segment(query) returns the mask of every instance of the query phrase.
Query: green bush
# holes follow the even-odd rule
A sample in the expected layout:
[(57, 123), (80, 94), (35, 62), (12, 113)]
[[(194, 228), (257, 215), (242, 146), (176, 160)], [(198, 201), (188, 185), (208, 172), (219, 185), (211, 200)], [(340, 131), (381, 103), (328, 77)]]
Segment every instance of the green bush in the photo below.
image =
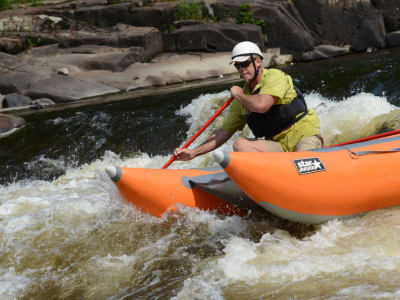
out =
[(236, 19), (236, 23), (239, 24), (247, 24), (264, 25), (264, 20), (256, 20), (254, 17), (254, 12), (250, 7), (248, 4), (243, 4), (240, 6), (241, 10), (238, 17)]
[(15, 5), (22, 4), (30, 4), (30, 5), (35, 7), (43, 5), (43, 0), (0, 0), (0, 10), (12, 9), (11, 8)]
[(0, 0), (0, 10), (5, 10), (11, 8), (11, 1), (9, 0)]
[(187, 2), (183, 2), (178, 5), (175, 9), (174, 15), (174, 19), (177, 21), (182, 20), (190, 20), (188, 19), (195, 20), (201, 20), (203, 19), (202, 8), (202, 4), (198, 2), (193, 2), (189, 3)]

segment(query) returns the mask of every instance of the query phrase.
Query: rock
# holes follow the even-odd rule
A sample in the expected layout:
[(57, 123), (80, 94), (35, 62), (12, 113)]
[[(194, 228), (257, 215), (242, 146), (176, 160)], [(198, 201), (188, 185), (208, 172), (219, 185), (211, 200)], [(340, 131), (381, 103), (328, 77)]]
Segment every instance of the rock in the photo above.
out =
[(371, 0), (371, 2), (375, 8), (377, 8), (383, 16), (385, 28), (388, 33), (394, 32), (400, 30), (400, 5), (399, 1), (395, 0)]
[(10, 70), (12, 70), (21, 65), (23, 59), (16, 57), (16, 56), (1, 52), (0, 53), (0, 73), (7, 72)]
[(331, 45), (318, 45), (311, 51), (304, 53), (302, 59), (305, 61), (309, 61), (313, 60), (322, 59), (344, 55), (350, 53), (350, 45), (345, 46), (343, 47), (339, 47)]
[(97, 3), (90, 4), (83, 1), (76, 1), (71, 3), (64, 3), (51, 8), (44, 7), (36, 11), (36, 13), (58, 16), (64, 19), (73, 20), (80, 23), (85, 23), (100, 27), (107, 27), (116, 25), (118, 23), (122, 23), (137, 26), (147, 26), (156, 27), (160, 29), (166, 24), (172, 24), (174, 20), (173, 17), (173, 10), (177, 3), (173, 2), (160, 2), (152, 3), (149, 7), (149, 0), (146, 7), (142, 1), (118, 1), (122, 3), (110, 4), (111, 1), (97, 1)]
[(24, 50), (25, 48), (23, 43), (21, 39), (9, 38), (5, 37), (1, 37), (0, 40), (0, 51), (5, 52), (11, 54), (15, 54), (20, 52)]
[(3, 108), (18, 107), (26, 106), (30, 105), (32, 101), (29, 97), (19, 94), (16, 93), (6, 94), (2, 102), (2, 106)]
[(150, 6), (136, 7), (130, 6), (129, 13), (129, 21), (126, 23), (135, 26), (150, 26), (155, 27), (163, 31), (167, 29), (167, 25), (172, 24), (175, 20), (174, 16), (175, 8), (178, 3), (174, 1), (170, 2), (158, 2), (154, 3)]
[(386, 39), (389, 47), (399, 47), (400, 45), (400, 31), (394, 31), (396, 32), (392, 32), (388, 34), (387, 33)]
[(48, 106), (55, 105), (55, 102), (52, 100), (48, 98), (42, 98), (34, 100), (32, 102), (33, 105), (39, 105), (40, 107), (44, 107)]
[(19, 128), (25, 125), (25, 120), (20, 117), (15, 116), (6, 114), (1, 114), (0, 112), (0, 134), (3, 134), (13, 129)]
[(163, 43), (161, 35), (158, 29), (151, 27), (135, 27), (123, 24), (119, 24), (109, 28), (105, 28), (94, 31), (82, 30), (78, 31), (62, 30), (50, 33), (42, 32), (12, 32), (7, 34), (12, 38), (21, 40), (24, 44), (24, 48), (52, 45), (58, 44), (54, 47), (46, 49), (55, 53), (57, 48), (76, 48), (76, 47), (93, 45), (114, 47), (119, 48), (142, 47), (145, 51), (142, 52), (139, 61), (148, 61), (161, 52), (163, 48)]
[(119, 51), (114, 51), (98, 55), (92, 58), (82, 61), (81, 66), (84, 70), (108, 70), (114, 72), (118, 72), (122, 71), (126, 68), (132, 64), (136, 62), (145, 62), (145, 52), (144, 48), (140, 47), (132, 47), (128, 49), (122, 49)]
[(69, 26), (62, 18), (40, 14), (30, 16), (32, 15), (25, 15), (13, 16), (13, 15), (6, 17), (0, 19), (0, 32), (50, 32), (56, 30), (69, 28)]
[(236, 24), (221, 22), (219, 23), (212, 23), (199, 25), (185, 26), (166, 35), (164, 39), (164, 51), (170, 52), (183, 51), (195, 51), (216, 52), (231, 51), (232, 49), (239, 41), (250, 40), (258, 44), (262, 50), (265, 48), (264, 41), (265, 40), (260, 26), (249, 24)]
[(264, 58), (262, 62), (262, 66), (265, 68), (272, 67), (278, 65), (284, 65), (290, 63), (294, 60), (294, 58), (291, 54), (285, 55), (281, 55), (280, 50), (279, 48), (270, 48), (269, 50), (268, 48), (264, 54), (263, 52)]
[(383, 48), (386, 42), (385, 39), (385, 32), (383, 19), (381, 16), (377, 16), (375, 19), (364, 20), (361, 24), (359, 32), (359, 37), (358, 42), (352, 45), (352, 48), (356, 51), (361, 51), (365, 50), (370, 47), (377, 48)]
[(0, 53), (0, 74), (1, 78), (0, 83), (0, 93), (5, 94), (9, 94), (14, 92), (25, 95), (28, 88), (32, 87), (39, 81), (53, 76), (55, 72), (53, 68), (58, 68), (57, 63), (53, 63), (48, 59), (43, 61), (23, 56), (17, 57)]
[[(254, 13), (254, 20), (261, 20), (265, 23), (262, 27), (263, 34), (268, 37), (268, 42), (267, 46), (275, 48), (280, 47), (284, 52), (298, 56), (303, 52), (311, 50), (315, 44), (315, 39), (291, 0), (283, 1), (273, 1), (251, 0), (246, 2)], [(225, 17), (228, 10), (232, 16), (237, 18), (240, 14), (243, 1), (237, 0), (221, 0), (211, 4), (216, 16), (221, 19)]]
[[(307, 1), (293, 0), (294, 5), (299, 12), (307, 27), (311, 32), (317, 44), (329, 44), (338, 46), (347, 45), (351, 45), (352, 50), (357, 51), (362, 51), (372, 46), (377, 48), (384, 47), (385, 43), (384, 36), (385, 38), (383, 19), (380, 11), (374, 8), (369, 0), (327, 1), (313, 0)], [(308, 49), (302, 52), (312, 51), (312, 49)]]
[(287, 54), (285, 55), (280, 55), (276, 57), (275, 56), (273, 61), (275, 63), (272, 65), (283, 65), (291, 63), (295, 60), (294, 59), (293, 55)]
[(101, 83), (84, 80), (80, 80), (70, 76), (56, 75), (52, 77), (38, 82), (35, 85), (28, 89), (26, 94), (33, 98), (50, 98), (57, 103), (69, 102), (86, 98), (107, 94), (119, 92), (120, 90)]
[(68, 68), (64, 67), (65, 68), (61, 68), (57, 70), (57, 74), (64, 75), (68, 75), (69, 73), (69, 72)]

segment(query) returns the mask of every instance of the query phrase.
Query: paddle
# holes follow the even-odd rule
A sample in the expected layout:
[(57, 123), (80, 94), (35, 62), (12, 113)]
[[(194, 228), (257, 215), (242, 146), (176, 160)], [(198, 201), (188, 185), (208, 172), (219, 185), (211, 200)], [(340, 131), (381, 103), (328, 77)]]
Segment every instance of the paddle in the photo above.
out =
[[(184, 149), (188, 147), (215, 119), (226, 107), (230, 105), (234, 98), (235, 97), (231, 96), (213, 115), (189, 140), (179, 149)], [(177, 157), (174, 155), (172, 155), (168, 162), (162, 166), (162, 170), (168, 167)]]
[(368, 141), (376, 139), (393, 135), (398, 134), (400, 133), (400, 129), (398, 129), (396, 130), (379, 134), (363, 138), (358, 139), (351, 141), (338, 144), (329, 146), (329, 148), (332, 147), (347, 145), (356, 143), (361, 142)]

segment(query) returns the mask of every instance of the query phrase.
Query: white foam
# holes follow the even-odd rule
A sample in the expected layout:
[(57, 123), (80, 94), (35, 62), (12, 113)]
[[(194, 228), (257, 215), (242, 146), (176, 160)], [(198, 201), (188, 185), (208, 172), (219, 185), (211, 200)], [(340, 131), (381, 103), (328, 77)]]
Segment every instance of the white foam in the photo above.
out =
[(3, 299), (7, 300), (8, 299), (16, 299), (15, 295), (17, 295), (28, 288), (32, 281), (31, 279), (23, 275), (17, 274), (14, 267), (10, 267), (7, 269), (0, 269), (0, 294)]
[(364, 127), (376, 117), (387, 113), (398, 108), (388, 102), (386, 98), (373, 95), (373, 94), (363, 92), (354, 96), (338, 101), (333, 101), (323, 97), (317, 93), (312, 93), (304, 96), (307, 104), (317, 112), (320, 121), (321, 129), (321, 133), (324, 138), (329, 141), (336, 136), (345, 136), (349, 139), (354, 139), (359, 138)]

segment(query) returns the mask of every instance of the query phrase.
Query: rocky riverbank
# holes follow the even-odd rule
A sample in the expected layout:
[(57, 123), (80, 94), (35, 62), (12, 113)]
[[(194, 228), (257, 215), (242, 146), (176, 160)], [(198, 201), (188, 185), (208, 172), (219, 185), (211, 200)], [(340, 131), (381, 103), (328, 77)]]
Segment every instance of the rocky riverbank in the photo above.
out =
[(16, 116), (33, 110), (89, 104), (126, 98), (126, 91), (133, 98), (145, 90), (150, 93), (182, 88), (207, 80), (218, 82), (231, 80), (235, 69), (229, 65), (231, 48), (239, 41), (250, 40), (258, 44), (267, 55), (263, 65), (268, 67), (300, 61), (309, 61), (364, 51), (374, 51), (381, 48), (400, 46), (400, 1), (359, 0), (327, 1), (312, 0), (274, 1), (249, 0), (245, 2), (233, 0), (193, 1), (144, 1), (76, 0), (48, 4), (35, 8), (18, 8), (0, 13), (0, 101), (0, 134), (23, 125), (23, 120)]

